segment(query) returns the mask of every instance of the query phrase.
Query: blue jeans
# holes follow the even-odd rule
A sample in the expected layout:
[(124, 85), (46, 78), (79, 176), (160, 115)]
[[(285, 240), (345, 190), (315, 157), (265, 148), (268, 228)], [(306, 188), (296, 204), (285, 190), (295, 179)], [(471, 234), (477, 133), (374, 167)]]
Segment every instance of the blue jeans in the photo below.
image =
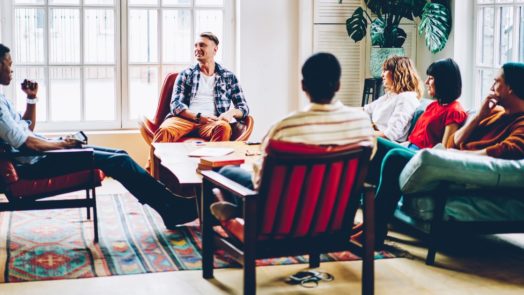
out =
[[(101, 170), (108, 176), (113, 178), (118, 181), (143, 204), (147, 204), (156, 210), (171, 214), (177, 214), (192, 215), (196, 217), (196, 209), (193, 201), (189, 202), (185, 199), (176, 197), (162, 184), (156, 180), (144, 169), (139, 165), (128, 155), (126, 151), (94, 146), (88, 146), (94, 150), (94, 163), (95, 167)], [(31, 178), (48, 177), (85, 169), (87, 160), (80, 158), (74, 154), (64, 156), (59, 163), (52, 157), (46, 157), (33, 164), (25, 165), (18, 165), (17, 172), (24, 177)]]
[[(250, 172), (237, 166), (225, 166), (218, 171), (218, 173), (240, 184), (245, 187), (253, 190), (254, 186), (252, 180), (252, 176)], [(223, 192), (224, 197), (227, 201), (232, 203), (240, 207), (242, 206), (242, 199), (239, 198), (227, 192)]]

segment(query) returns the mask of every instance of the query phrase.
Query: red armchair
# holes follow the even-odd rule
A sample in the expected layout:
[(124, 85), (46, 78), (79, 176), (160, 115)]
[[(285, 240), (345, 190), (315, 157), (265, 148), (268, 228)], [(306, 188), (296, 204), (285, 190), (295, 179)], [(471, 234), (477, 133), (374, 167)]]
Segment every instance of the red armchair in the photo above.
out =
[[(244, 269), (244, 294), (254, 294), (256, 289), (255, 260), (263, 258), (289, 256), (308, 254), (310, 267), (319, 267), (321, 253), (345, 250), (351, 250), (363, 257), (362, 289), (364, 294), (373, 294), (373, 269), (374, 227), (373, 223), (374, 205), (374, 191), (367, 188), (364, 203), (364, 241), (363, 246), (349, 240), (364, 181), (366, 175), (371, 149), (371, 143), (367, 142), (345, 146), (332, 146), (324, 147), (274, 141), (268, 145), (259, 191), (252, 191), (212, 171), (203, 171), (203, 187), (201, 199), (202, 208), (203, 278), (213, 278), (213, 255), (218, 247), (230, 254), (242, 264)], [(244, 219), (237, 218), (219, 223), (229, 237), (220, 236), (212, 227), (217, 221), (213, 219), (209, 208), (213, 200), (213, 191), (216, 188), (227, 191), (244, 199)]]
[[(71, 150), (61, 150), (42, 153), (6, 152), (4, 147), (0, 152), (0, 191), (6, 195), (8, 202), (4, 202), (0, 203), (0, 212), (5, 211), (49, 209), (74, 208), (87, 208), (87, 218), (91, 220), (91, 209), (93, 210), (94, 234), (94, 242), (98, 243), (98, 229), (96, 205), (96, 197), (95, 188), (101, 185), (104, 175), (100, 170), (94, 168), (93, 151), (89, 149)], [(39, 177), (25, 178), (17, 173), (16, 165), (12, 162), (14, 157), (33, 155), (42, 155), (55, 158), (58, 163), (65, 154), (69, 155), (73, 153), (79, 157), (85, 157), (86, 167), (69, 173), (50, 177)], [(61, 199), (47, 199), (48, 197), (81, 190), (85, 190), (87, 196), (82, 199), (71, 199), (67, 198)]]
[[(151, 145), (155, 133), (164, 120), (170, 110), (170, 102), (174, 84), (177, 77), (178, 73), (169, 73), (166, 77), (162, 86), (156, 112), (152, 120), (144, 116), (139, 122), (141, 134), (148, 145)], [(232, 132), (231, 141), (243, 141), (248, 140), (253, 130), (254, 121), (251, 116), (247, 116), (243, 121), (232, 124)], [(189, 133), (191, 134), (180, 139), (180, 141), (193, 140), (203, 140), (196, 134)]]

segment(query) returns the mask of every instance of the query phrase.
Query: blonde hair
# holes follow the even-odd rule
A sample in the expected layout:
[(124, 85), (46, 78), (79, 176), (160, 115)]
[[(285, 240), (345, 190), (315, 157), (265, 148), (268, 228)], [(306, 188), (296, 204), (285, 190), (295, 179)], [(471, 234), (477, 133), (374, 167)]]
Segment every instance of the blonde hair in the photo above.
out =
[(413, 91), (417, 93), (417, 98), (421, 98), (423, 94), (424, 90), (422, 85), (421, 80), (414, 66), (412, 61), (407, 57), (396, 56), (392, 56), (385, 61), (383, 65), (383, 70), (391, 72), (392, 76), (393, 84), (388, 90), (397, 93), (405, 92), (409, 91)]

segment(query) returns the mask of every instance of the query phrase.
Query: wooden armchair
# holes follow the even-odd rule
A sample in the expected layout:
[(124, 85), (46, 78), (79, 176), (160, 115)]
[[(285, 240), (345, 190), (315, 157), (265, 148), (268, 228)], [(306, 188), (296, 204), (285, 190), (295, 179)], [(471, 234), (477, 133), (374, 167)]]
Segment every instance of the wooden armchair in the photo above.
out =
[[(309, 267), (319, 267), (321, 253), (348, 250), (354, 251), (363, 258), (362, 290), (364, 294), (372, 294), (374, 282), (373, 274), (374, 260), (373, 254), (374, 236), (373, 214), (374, 210), (374, 191), (370, 189), (366, 190), (364, 208), (364, 242), (362, 246), (350, 241), (350, 236), (356, 211), (358, 207), (371, 151), (371, 143), (367, 142), (345, 146), (336, 146), (324, 147), (274, 141), (268, 145), (259, 191), (252, 191), (212, 171), (203, 171), (203, 187), (201, 199), (202, 217), (203, 278), (213, 278), (213, 255), (217, 248), (223, 249), (242, 264), (244, 269), (244, 294), (254, 294), (256, 289), (255, 259), (309, 254)], [(213, 219), (210, 210), (214, 188), (225, 190), (244, 199), (244, 219), (237, 218), (219, 223), (229, 236), (224, 237), (214, 232), (213, 226), (217, 221)]]
[[(33, 210), (70, 208), (81, 208), (85, 207), (87, 210), (87, 218), (91, 220), (91, 209), (93, 210), (94, 234), (94, 242), (98, 243), (98, 235), (95, 187), (100, 186), (104, 176), (101, 170), (95, 169), (93, 158), (93, 150), (89, 149), (67, 150), (60, 150), (41, 153), (13, 152), (7, 152), (4, 147), (0, 152), (0, 192), (5, 194), (9, 202), (0, 202), (0, 211)], [(86, 166), (81, 169), (67, 173), (47, 177), (43, 176), (24, 177), (17, 172), (17, 168), (13, 161), (14, 157), (39, 155), (54, 158), (58, 163), (66, 154), (68, 158), (73, 153), (79, 157), (83, 157), (86, 161)], [(85, 189), (86, 195), (85, 199), (46, 199), (49, 197)]]
[[(170, 110), (170, 102), (174, 84), (179, 73), (169, 73), (166, 77), (162, 86), (156, 112), (152, 120), (144, 116), (139, 122), (141, 134), (148, 145), (151, 145), (155, 133), (166, 117)], [(253, 130), (254, 121), (252, 116), (248, 116), (240, 122), (232, 124), (232, 132), (231, 141), (243, 141), (248, 140)], [(180, 141), (193, 140), (197, 140), (201, 141), (204, 139), (199, 138), (197, 134), (190, 133), (189, 135), (180, 139)]]

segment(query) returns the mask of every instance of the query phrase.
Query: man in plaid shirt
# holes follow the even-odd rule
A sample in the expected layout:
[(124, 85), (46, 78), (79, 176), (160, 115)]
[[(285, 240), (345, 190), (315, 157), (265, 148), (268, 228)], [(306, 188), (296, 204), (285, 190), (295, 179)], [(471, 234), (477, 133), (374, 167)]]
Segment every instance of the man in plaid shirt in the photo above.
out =
[[(209, 32), (203, 32), (195, 43), (194, 55), (199, 63), (181, 72), (176, 79), (170, 105), (171, 112), (167, 116), (166, 120), (162, 123), (155, 135), (153, 142), (176, 142), (183, 136), (195, 130), (203, 139), (211, 141), (229, 141), (232, 131), (230, 123), (234, 119), (240, 120), (246, 117), (249, 111), (243, 92), (235, 75), (214, 61), (218, 48), (219, 40), (215, 35)], [(230, 107), (232, 102), (235, 107)]]

